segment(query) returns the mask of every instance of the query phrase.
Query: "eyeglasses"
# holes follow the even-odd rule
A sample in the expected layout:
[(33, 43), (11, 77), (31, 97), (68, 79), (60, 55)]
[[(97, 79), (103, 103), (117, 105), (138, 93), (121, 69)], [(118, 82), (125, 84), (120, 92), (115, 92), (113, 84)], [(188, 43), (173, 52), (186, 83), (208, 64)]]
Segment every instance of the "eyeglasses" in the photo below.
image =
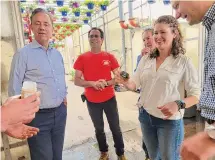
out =
[(98, 38), (101, 36), (97, 35), (89, 35), (89, 38), (95, 38), (93, 37)]

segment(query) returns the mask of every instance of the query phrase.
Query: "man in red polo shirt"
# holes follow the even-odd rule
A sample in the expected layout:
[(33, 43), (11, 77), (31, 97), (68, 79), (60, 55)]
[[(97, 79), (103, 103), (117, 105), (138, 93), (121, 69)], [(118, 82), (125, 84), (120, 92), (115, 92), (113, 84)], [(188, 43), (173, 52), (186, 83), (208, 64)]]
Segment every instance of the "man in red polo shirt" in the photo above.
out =
[(118, 62), (113, 55), (107, 52), (101, 50), (102, 42), (103, 44), (104, 35), (103, 31), (99, 28), (92, 28), (88, 33), (89, 42), (91, 47), (91, 51), (81, 54), (76, 61), (74, 65), (75, 73), (75, 79), (74, 81), (75, 85), (80, 86), (85, 88), (85, 93), (84, 93), (86, 97), (88, 110), (95, 128), (96, 136), (101, 153), (100, 160), (109, 160), (108, 149), (108, 143), (107, 145), (104, 129), (103, 110), (105, 113), (113, 136), (114, 144), (115, 142), (116, 153), (118, 156), (118, 160), (126, 160), (124, 153), (124, 144), (122, 135), (121, 130), (119, 124), (119, 117), (116, 99), (113, 86), (115, 83), (111, 76), (111, 72), (115, 73), (118, 72), (119, 66)]

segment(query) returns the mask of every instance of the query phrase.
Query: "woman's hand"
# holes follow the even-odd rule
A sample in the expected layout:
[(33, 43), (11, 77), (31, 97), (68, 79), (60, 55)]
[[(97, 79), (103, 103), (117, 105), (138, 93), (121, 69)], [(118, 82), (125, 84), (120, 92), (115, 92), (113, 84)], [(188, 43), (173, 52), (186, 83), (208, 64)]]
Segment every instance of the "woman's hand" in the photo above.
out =
[(165, 117), (164, 119), (168, 119), (172, 116), (178, 112), (178, 106), (176, 102), (172, 102), (168, 103), (165, 105), (157, 107), (163, 114)]

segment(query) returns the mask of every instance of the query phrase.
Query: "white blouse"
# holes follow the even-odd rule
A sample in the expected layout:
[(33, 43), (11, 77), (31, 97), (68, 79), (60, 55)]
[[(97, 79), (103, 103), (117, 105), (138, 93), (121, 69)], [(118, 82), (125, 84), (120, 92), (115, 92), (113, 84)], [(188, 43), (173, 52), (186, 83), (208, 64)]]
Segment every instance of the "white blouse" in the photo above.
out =
[[(176, 59), (172, 55), (166, 58), (164, 62), (160, 66), (156, 72), (156, 58), (151, 59), (148, 55), (142, 57), (140, 62), (136, 71), (131, 79), (136, 85), (136, 89), (137, 88), (141, 87), (141, 91), (140, 95), (139, 106), (143, 106), (146, 111), (151, 115), (160, 118), (164, 118), (163, 113), (156, 107), (162, 106), (170, 102), (183, 99), (180, 94), (180, 84), (183, 84), (184, 88), (187, 92), (187, 96), (196, 96), (199, 100), (200, 94), (200, 85), (198, 81), (198, 77), (197, 72), (195, 68), (190, 59), (184, 55), (180, 54)], [(168, 119), (174, 120), (182, 118), (184, 114), (184, 109), (179, 112)]]

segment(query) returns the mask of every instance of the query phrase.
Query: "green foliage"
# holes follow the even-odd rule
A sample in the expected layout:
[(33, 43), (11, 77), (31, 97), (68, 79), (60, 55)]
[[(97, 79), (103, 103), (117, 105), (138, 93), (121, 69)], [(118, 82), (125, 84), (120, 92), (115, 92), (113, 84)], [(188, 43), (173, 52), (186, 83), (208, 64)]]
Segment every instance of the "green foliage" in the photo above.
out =
[(57, 10), (60, 12), (64, 12), (63, 11), (67, 12), (71, 11), (70, 10), (68, 6), (63, 6), (65, 7), (61, 7)]
[(101, 6), (102, 5), (108, 6), (110, 3), (110, 1), (108, 0), (101, 0), (99, 2), (98, 0), (98, 4)]
[(76, 12), (80, 12), (81, 11), (80, 8), (73, 8), (72, 11), (74, 14)]
[(86, 5), (90, 4), (88, 3), (96, 4), (96, 0), (85, 0), (84, 3)]

